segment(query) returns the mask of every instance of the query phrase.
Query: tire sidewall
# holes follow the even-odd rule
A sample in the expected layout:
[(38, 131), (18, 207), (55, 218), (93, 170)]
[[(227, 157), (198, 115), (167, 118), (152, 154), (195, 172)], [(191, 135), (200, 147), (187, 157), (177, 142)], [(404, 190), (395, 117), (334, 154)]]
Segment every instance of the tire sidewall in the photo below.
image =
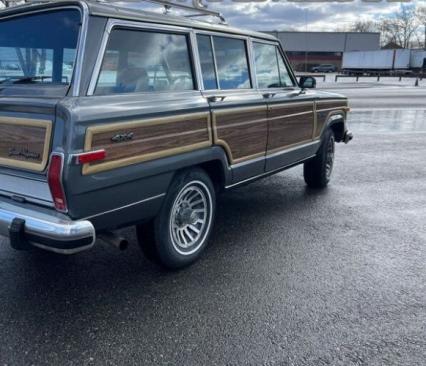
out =
[[(188, 265), (197, 259), (205, 248), (212, 230), (214, 222), (216, 209), (216, 200), (214, 187), (208, 175), (202, 169), (194, 169), (178, 173), (171, 185), (168, 192), (159, 214), (155, 220), (155, 224), (157, 253), (162, 263), (171, 268), (179, 268)], [(192, 183), (199, 184), (207, 194), (207, 198), (210, 208), (209, 221), (204, 233), (197, 241), (194, 250), (189, 253), (182, 254), (173, 242), (170, 225), (173, 205), (179, 194), (182, 191)]]

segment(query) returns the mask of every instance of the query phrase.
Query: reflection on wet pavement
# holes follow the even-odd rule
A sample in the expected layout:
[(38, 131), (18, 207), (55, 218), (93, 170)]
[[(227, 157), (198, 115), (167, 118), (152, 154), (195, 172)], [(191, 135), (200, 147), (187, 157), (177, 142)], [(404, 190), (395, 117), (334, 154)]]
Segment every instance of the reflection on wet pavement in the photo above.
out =
[(349, 128), (354, 132), (369, 132), (373, 133), (382, 132), (426, 132), (426, 110), (387, 110), (382, 110), (360, 111), (352, 111), (348, 116), (348, 120)]

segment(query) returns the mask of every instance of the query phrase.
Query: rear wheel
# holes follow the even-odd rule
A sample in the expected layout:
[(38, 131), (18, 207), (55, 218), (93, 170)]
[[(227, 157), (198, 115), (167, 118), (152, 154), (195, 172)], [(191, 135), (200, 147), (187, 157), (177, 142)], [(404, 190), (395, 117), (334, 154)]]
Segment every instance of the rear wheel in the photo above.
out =
[(327, 129), (324, 134), (321, 145), (316, 156), (304, 164), (304, 178), (307, 185), (313, 188), (322, 188), (326, 187), (330, 180), (333, 169), (335, 153), (335, 140), (334, 135), (331, 129)]
[(137, 230), (138, 240), (147, 258), (156, 262), (166, 267), (175, 269), (185, 267), (197, 259), (207, 244), (213, 224), (215, 212), (215, 189), (208, 175), (202, 169), (194, 169), (181, 172), (176, 176), (171, 185), (159, 214), (151, 223), (138, 225)]

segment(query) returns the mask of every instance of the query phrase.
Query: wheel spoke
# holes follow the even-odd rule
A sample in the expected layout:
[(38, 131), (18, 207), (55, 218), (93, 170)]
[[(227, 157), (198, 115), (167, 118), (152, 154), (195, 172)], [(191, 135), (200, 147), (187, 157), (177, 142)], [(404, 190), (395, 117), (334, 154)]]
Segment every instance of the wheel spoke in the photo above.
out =
[(184, 228), (183, 232), (188, 236), (191, 242), (191, 245), (193, 241), (194, 242), (195, 237), (196, 239), (196, 234), (194, 237), (191, 233), (188, 229), (189, 228)]
[(201, 231), (192, 224), (187, 227), (189, 228), (195, 232), (197, 234), (201, 233), (199, 232)]

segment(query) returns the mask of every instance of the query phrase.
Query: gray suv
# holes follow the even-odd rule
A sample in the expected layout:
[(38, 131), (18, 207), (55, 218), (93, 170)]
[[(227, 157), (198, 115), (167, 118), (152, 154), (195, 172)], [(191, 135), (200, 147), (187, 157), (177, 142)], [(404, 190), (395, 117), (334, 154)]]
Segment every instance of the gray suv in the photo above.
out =
[(193, 262), (206, 246), (214, 223), (217, 194), (302, 163), (305, 180), (309, 187), (322, 188), (328, 184), (333, 167), (335, 142), (348, 142), (352, 136), (346, 125), (348, 102), (344, 96), (310, 89), (316, 84), (310, 77), (297, 81), (278, 39), (268, 35), (166, 14), (153, 13), (89, 1), (70, 0), (26, 5), (0, 11), (0, 64), (17, 64), (16, 68), (0, 68), (0, 234), (8, 237), (13, 248), (24, 249), (35, 247), (63, 254), (70, 254), (92, 248), (97, 238), (123, 246), (124, 242), (114, 231), (125, 226), (136, 225), (140, 245), (147, 257), (169, 268), (180, 268)]

